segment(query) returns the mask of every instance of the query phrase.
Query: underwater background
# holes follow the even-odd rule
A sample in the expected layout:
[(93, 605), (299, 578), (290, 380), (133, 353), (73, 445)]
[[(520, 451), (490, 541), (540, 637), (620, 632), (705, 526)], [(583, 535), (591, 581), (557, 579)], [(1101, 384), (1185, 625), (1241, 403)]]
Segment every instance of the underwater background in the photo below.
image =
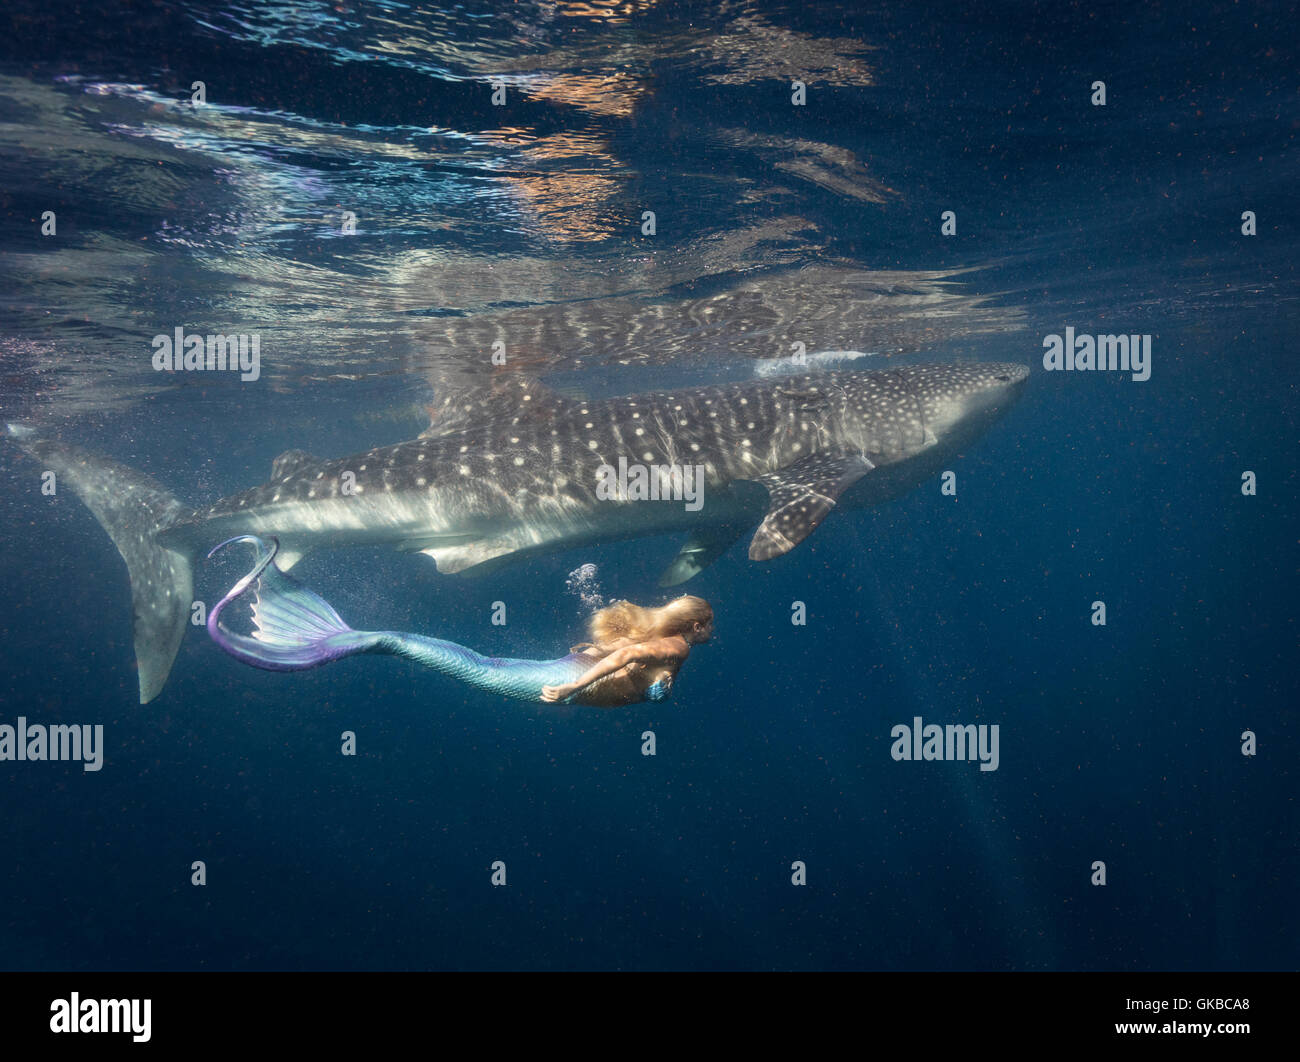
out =
[[(43, 497), (38, 464), (0, 442), (0, 721), (104, 724), (105, 765), (0, 762), (0, 967), (11, 969), (1295, 969), (1300, 951), (1297, 878), (1297, 131), (1300, 121), (1293, 4), (476, 2), (39, 3), (17, 0), (0, 17), (0, 415), (148, 472), (192, 505), (262, 483), (275, 456), (291, 447), (335, 457), (416, 436), (437, 398), (521, 371), (577, 396), (750, 379), (803, 340), (809, 352), (858, 350), (863, 368), (948, 359), (1016, 360), (1033, 370), (1021, 402), (956, 462), (957, 496), (930, 484), (871, 510), (837, 512), (789, 555), (755, 565), (740, 544), (683, 588), (713, 603), (717, 636), (693, 652), (669, 701), (609, 711), (504, 702), (395, 660), (361, 657), (295, 676), (244, 669), (192, 629), (160, 698), (138, 704), (126, 570), (109, 539), (69, 490)], [(551, 656), (581, 639), (590, 594), (662, 602), (656, 579), (681, 542), (652, 537), (544, 556), (477, 578), (439, 574), (428, 558), (369, 548), (313, 553), (294, 571), (356, 627), (422, 631), (498, 655)], [(260, 379), (153, 371), (151, 337), (177, 328), (260, 335)], [(1000, 726), (1000, 765), (894, 762), (890, 728), (914, 719)], [(1043, 337), (1065, 331), (1152, 335), (1151, 376), (1043, 371)], [(195, 597), (213, 602), (245, 569), (220, 560), (199, 567)], [(342, 731), (357, 733), (357, 756), (339, 755)], [(508, 886), (490, 886), (493, 861), (508, 865)], [(507, 341), (507, 368), (489, 361), (495, 339)]]

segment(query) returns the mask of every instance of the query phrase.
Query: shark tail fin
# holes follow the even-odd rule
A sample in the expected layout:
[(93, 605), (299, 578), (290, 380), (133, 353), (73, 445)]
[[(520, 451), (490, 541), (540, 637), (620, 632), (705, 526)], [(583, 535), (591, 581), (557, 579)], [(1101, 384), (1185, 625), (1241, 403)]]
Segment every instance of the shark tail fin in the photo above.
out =
[(193, 552), (181, 543), (165, 546), (158, 540), (159, 533), (192, 516), (192, 511), (147, 475), (76, 448), (40, 438), (36, 430), (23, 424), (8, 424), (8, 435), (54, 475), (53, 490), (67, 484), (109, 535), (127, 565), (133, 600), (133, 631), (141, 703), (149, 703), (163, 689), (189, 621), (193, 591)]
[[(242, 535), (214, 547), (209, 556), (234, 543), (250, 543), (256, 554), (254, 569), (238, 581), (208, 613), (207, 630), (219, 647), (240, 661), (265, 670), (280, 671), (306, 670), (348, 655), (366, 651), (379, 640), (379, 635), (351, 630), (328, 602), (283, 572), (273, 563), (280, 546), (274, 537), (269, 544), (254, 535)], [(220, 622), (224, 609), (251, 588), (255, 594), (251, 610), (255, 630), (251, 636), (231, 631)]]

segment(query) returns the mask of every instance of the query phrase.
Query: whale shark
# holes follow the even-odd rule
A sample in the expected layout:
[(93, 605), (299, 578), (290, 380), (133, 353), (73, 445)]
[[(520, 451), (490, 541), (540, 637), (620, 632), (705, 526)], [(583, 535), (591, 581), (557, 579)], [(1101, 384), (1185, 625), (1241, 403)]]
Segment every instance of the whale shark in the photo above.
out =
[[(305, 553), (319, 548), (382, 544), (431, 556), (440, 572), (483, 572), (537, 553), (679, 530), (689, 535), (659, 583), (678, 586), (712, 563), (755, 524), (747, 555), (756, 562), (779, 557), (801, 543), (836, 506), (867, 506), (899, 495), (933, 476), (1008, 409), (1023, 389), (1029, 369), (1014, 363), (954, 362), (865, 371), (828, 371), (590, 400), (563, 396), (522, 375), (474, 399), (457, 392), (436, 410), (431, 427), (416, 439), (336, 459), (290, 450), (275, 459), (267, 482), (198, 509), (186, 505), (150, 476), (16, 424), (8, 434), (81, 499), (115, 543), (128, 568), (141, 704), (161, 693), (190, 620), (195, 562), (210, 546), (243, 534), (279, 540), (278, 567), (288, 571)], [(630, 467), (665, 487), (649, 494), (609, 484), (609, 469)], [(697, 504), (683, 503), (671, 488), (688, 478), (698, 490)]]

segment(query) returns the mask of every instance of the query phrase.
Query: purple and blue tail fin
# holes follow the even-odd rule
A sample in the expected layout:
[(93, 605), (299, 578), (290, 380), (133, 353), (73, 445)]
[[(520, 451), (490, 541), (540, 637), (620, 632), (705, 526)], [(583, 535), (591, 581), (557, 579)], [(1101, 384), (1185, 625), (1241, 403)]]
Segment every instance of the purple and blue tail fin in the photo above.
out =
[[(253, 535), (242, 535), (218, 545), (208, 554), (209, 558), (232, 543), (247, 542), (255, 548), (256, 564), (209, 612), (206, 628), (214, 641), (228, 654), (251, 666), (274, 671), (294, 671), (312, 668), (342, 657), (365, 651), (375, 643), (377, 635), (350, 629), (328, 602), (277, 568), (273, 561), (280, 544), (273, 537), (270, 544)], [(255, 630), (252, 635), (239, 634), (224, 627), (219, 620), (225, 608), (251, 588), (254, 594), (251, 610)]]

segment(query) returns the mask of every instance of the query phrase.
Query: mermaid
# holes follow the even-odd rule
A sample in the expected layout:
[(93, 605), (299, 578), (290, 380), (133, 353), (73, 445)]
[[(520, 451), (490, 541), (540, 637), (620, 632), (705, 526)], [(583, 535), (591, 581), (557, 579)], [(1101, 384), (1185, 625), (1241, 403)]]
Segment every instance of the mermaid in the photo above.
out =
[[(708, 602), (688, 594), (657, 608), (645, 608), (623, 600), (595, 612), (589, 620), (589, 641), (573, 647), (567, 655), (551, 661), (485, 657), (457, 643), (410, 633), (356, 631), (347, 626), (330, 604), (273, 564), (280, 543), (244, 534), (216, 546), (208, 558), (232, 543), (249, 542), (256, 552), (256, 565), (209, 612), (206, 629), (225, 652), (249, 665), (272, 671), (303, 671), (358, 652), (401, 656), (482, 690), (517, 699), (609, 707), (664, 700), (692, 646), (706, 641), (712, 636), (713, 614)], [(251, 610), (255, 630), (251, 636), (233, 632), (220, 623), (223, 610), (252, 587), (254, 594)]]

